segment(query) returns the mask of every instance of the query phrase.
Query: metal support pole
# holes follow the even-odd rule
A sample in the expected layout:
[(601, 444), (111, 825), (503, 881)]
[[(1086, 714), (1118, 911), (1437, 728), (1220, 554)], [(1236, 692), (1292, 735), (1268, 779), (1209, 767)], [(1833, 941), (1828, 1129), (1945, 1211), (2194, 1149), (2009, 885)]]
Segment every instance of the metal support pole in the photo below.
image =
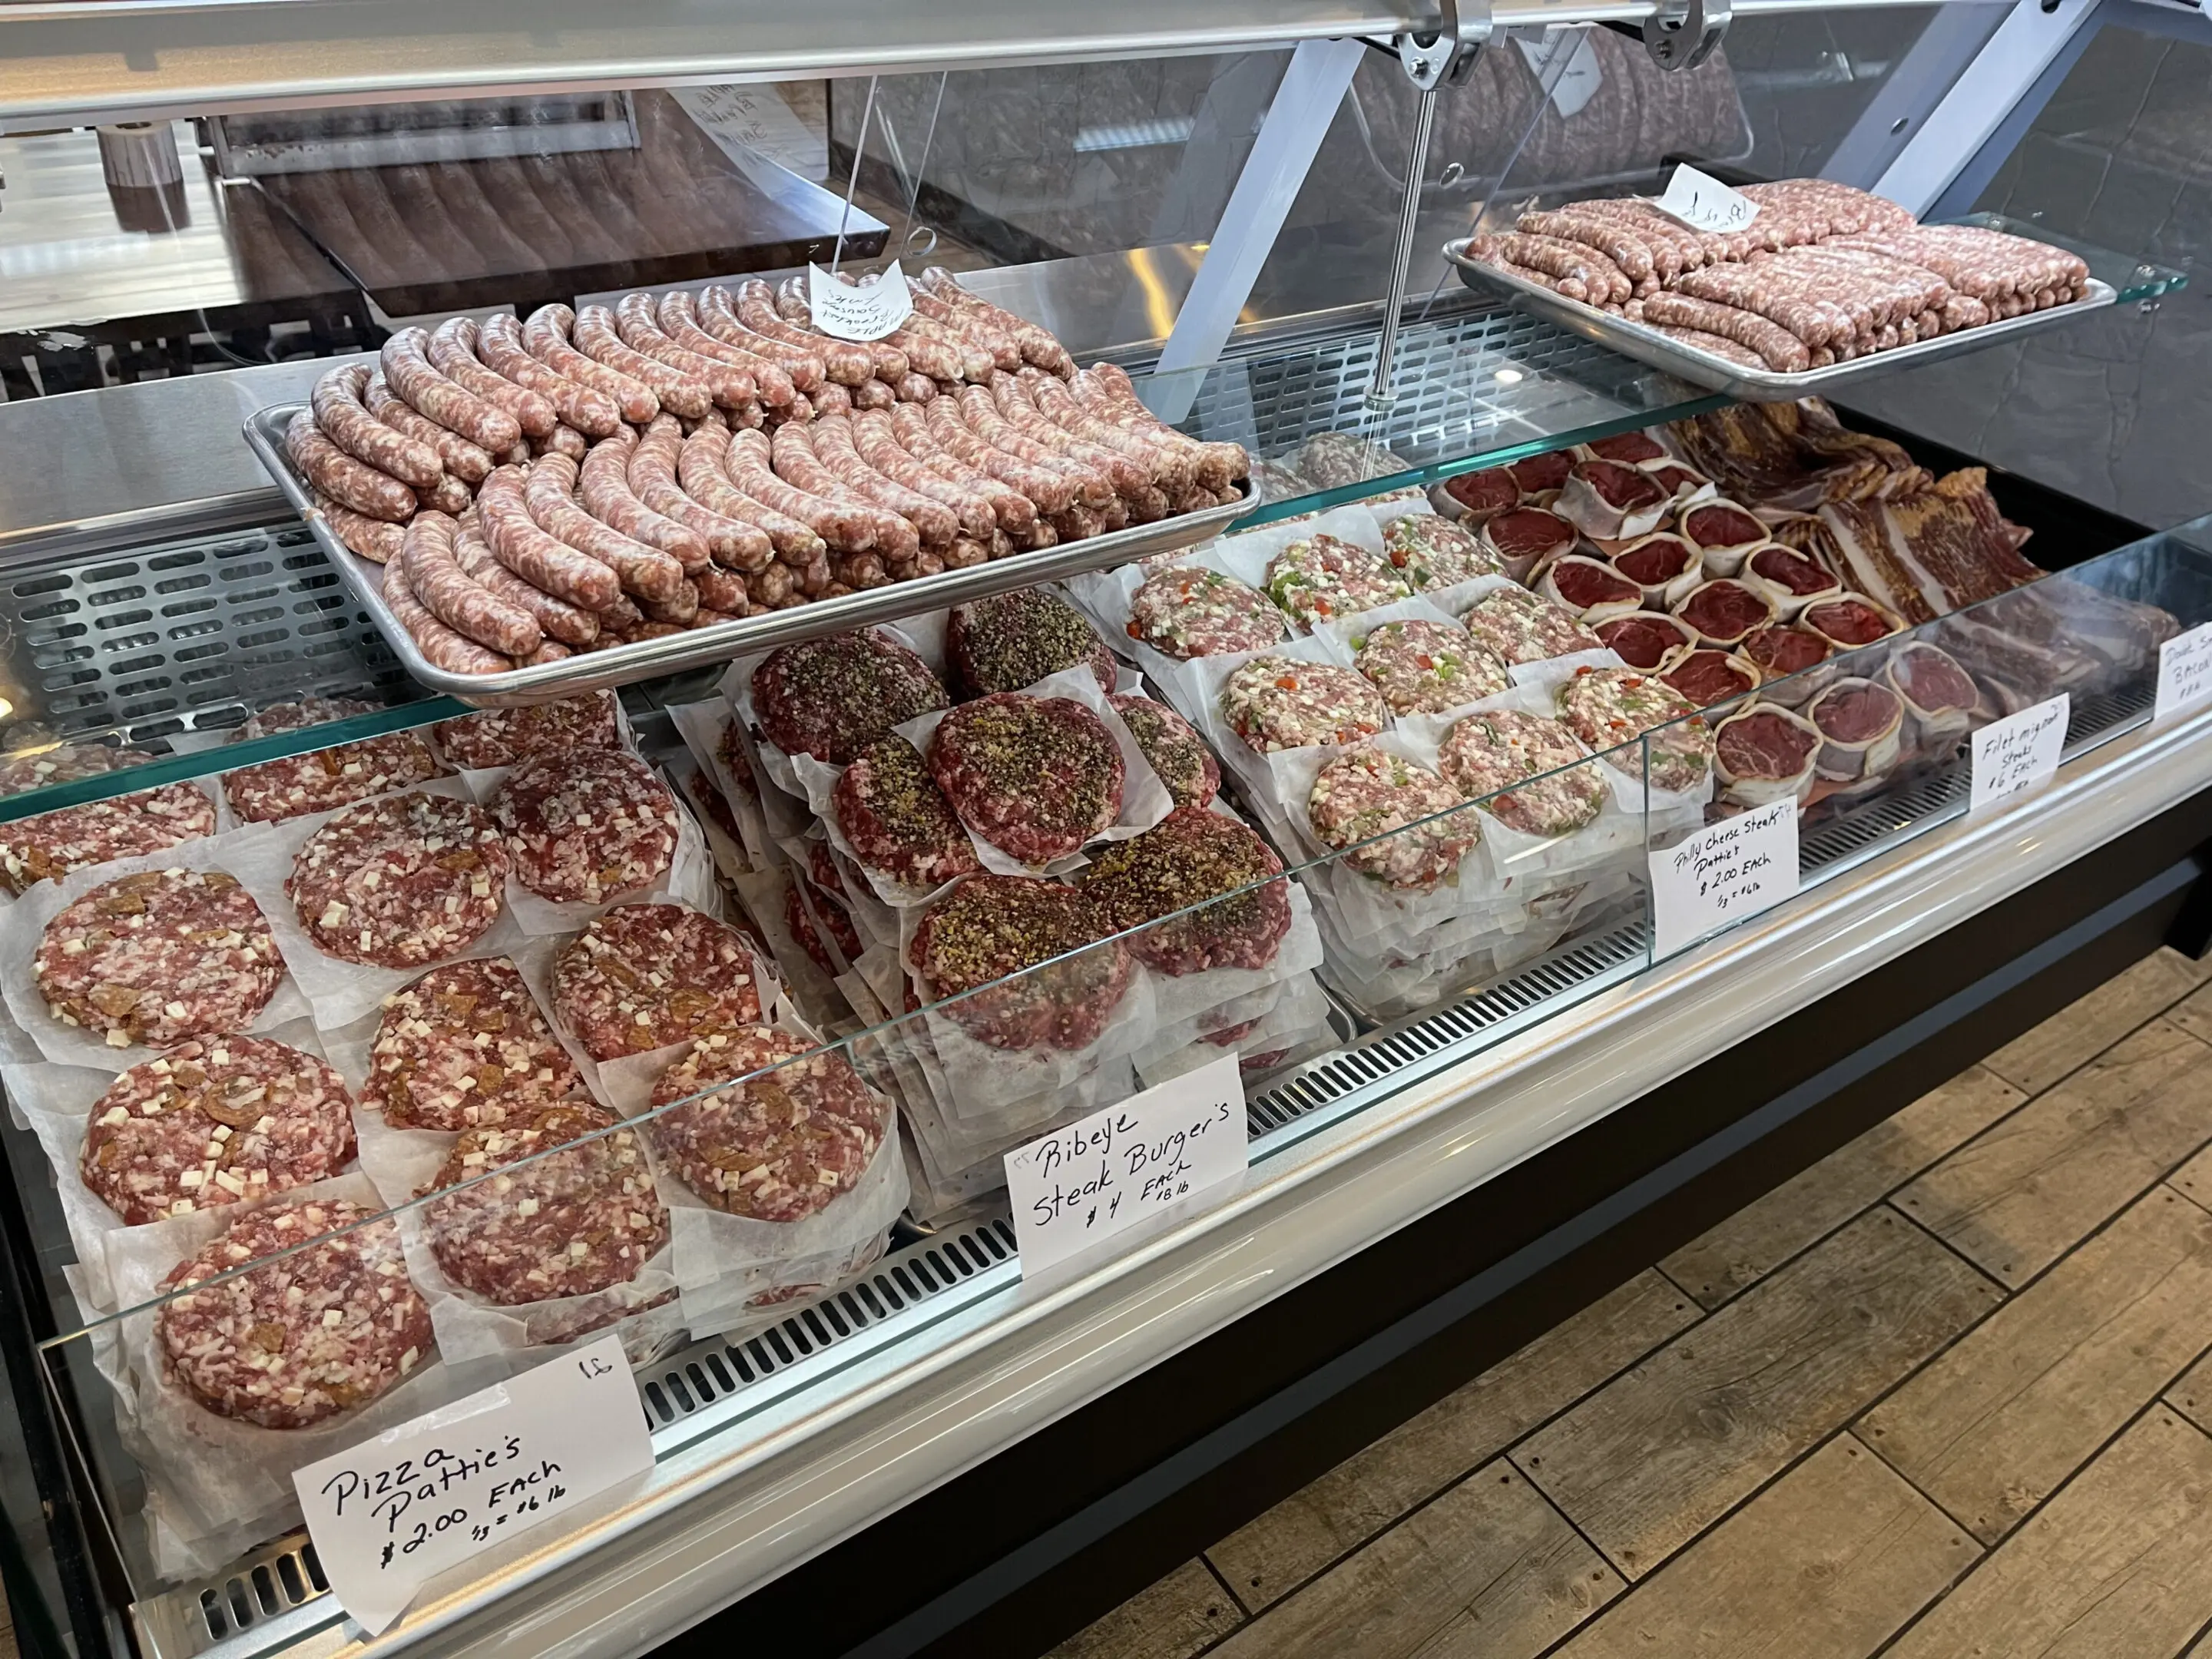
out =
[(1393, 257), (1390, 284), (1384, 308), (1373, 377), (1366, 400), (1370, 406), (1385, 407), (1395, 398), (1393, 387), (1395, 350), (1407, 284), (1421, 196), (1432, 137), (1437, 89), (1433, 82), (1420, 91)]

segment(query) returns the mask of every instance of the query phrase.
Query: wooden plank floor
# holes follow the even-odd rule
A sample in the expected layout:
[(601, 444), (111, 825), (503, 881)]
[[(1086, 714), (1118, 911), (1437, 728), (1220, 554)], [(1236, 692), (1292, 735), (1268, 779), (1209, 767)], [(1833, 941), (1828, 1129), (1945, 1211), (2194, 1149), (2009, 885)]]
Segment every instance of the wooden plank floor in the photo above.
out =
[(1877, 1127), (1487, 1371), (1058, 1647), (1048, 1659), (1628, 1659), (1870, 1658), (2212, 1659), (2212, 969), (2161, 951)]

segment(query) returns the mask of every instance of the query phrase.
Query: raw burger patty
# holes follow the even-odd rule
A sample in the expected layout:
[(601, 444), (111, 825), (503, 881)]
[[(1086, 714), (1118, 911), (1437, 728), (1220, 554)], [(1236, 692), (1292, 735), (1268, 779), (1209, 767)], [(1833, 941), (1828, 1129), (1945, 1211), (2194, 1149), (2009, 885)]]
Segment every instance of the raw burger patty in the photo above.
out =
[(504, 1123), (529, 1115), (581, 1090), (577, 1070), (546, 1023), (522, 977), (508, 959), (493, 957), (440, 966), (386, 999), (371, 1056), (365, 1101), (380, 1105), (392, 1127), (447, 1131)]
[(1268, 564), (1265, 581), (1266, 592), (1297, 623), (1306, 627), (1408, 598), (1412, 590), (1385, 556), (1322, 532), (1285, 546)]
[(216, 832), (216, 812), (211, 799), (192, 784), (179, 781), (143, 793), (61, 809), (0, 826), (0, 887), (18, 896), (37, 882), (118, 859), (149, 855)]
[(1350, 743), (1382, 730), (1389, 718), (1382, 695), (1357, 672), (1335, 665), (1272, 656), (1254, 659), (1234, 671), (1224, 684), (1221, 696), (1222, 718), (1257, 752), (1265, 753), (1319, 744)]
[(355, 1147), (349, 1097), (343, 1078), (322, 1060), (277, 1042), (239, 1035), (191, 1040), (120, 1073), (91, 1109), (79, 1165), (84, 1185), (132, 1226), (248, 1199), (261, 1199), (332, 1176), (353, 1158)]
[(669, 1240), (669, 1222), (636, 1134), (595, 1103), (571, 1101), (501, 1125), (471, 1127), (462, 1133), (423, 1192), (441, 1191), (471, 1180), (474, 1184), (427, 1204), (424, 1213), (432, 1255), (452, 1283), (496, 1305), (509, 1306), (594, 1292), (632, 1280)]
[(501, 914), (511, 861), (508, 847), (484, 811), (465, 800), (416, 793), (362, 802), (335, 815), (301, 846), (285, 885), (304, 930), (322, 951), (346, 961), (391, 968), (416, 967), (462, 951), (493, 927)]
[(1111, 693), (1116, 682), (1115, 659), (1089, 623), (1062, 599), (1041, 587), (995, 595), (951, 608), (945, 631), (945, 656), (956, 684), (966, 698), (1021, 690), (1054, 673), (1080, 665), (1088, 666), (1103, 690)]
[(1112, 696), (1109, 702), (1122, 719), (1142, 754), (1169, 791), (1176, 807), (1206, 805), (1217, 795), (1220, 781), (1218, 763), (1194, 729), (1175, 711), (1147, 697), (1133, 694)]
[[(224, 793), (237, 817), (246, 822), (270, 822), (332, 809), (441, 775), (445, 770), (418, 732), (400, 731), (240, 769), (223, 777)], [(225, 742), (236, 743), (379, 711), (380, 705), (357, 700), (309, 697), (297, 702), (279, 703), (259, 712), (230, 733)]]
[(433, 729), (447, 757), (460, 767), (477, 769), (510, 765), (532, 754), (567, 752), (583, 748), (617, 748), (622, 746), (614, 692), (604, 690), (538, 705), (510, 709), (489, 709), (437, 724)]
[(755, 670), (750, 682), (756, 715), (767, 740), (787, 754), (805, 753), (831, 765), (846, 765), (864, 748), (905, 721), (948, 705), (951, 699), (933, 672), (912, 650), (878, 632), (865, 631), (787, 646), (769, 655)]
[(894, 732), (866, 747), (839, 777), (831, 793), (831, 810), (839, 829), (860, 861), (899, 885), (927, 891), (979, 867), (973, 843), (916, 749), (903, 738)]
[[(885, 1138), (889, 1109), (866, 1087), (843, 1057), (790, 1033), (756, 1026), (706, 1037), (663, 1074), (652, 1094), (654, 1107), (672, 1107), (648, 1120), (647, 1131), (658, 1155), (704, 1201), (732, 1214), (763, 1221), (792, 1222), (813, 1214), (855, 1186)], [(777, 1068), (749, 1082), (732, 1082), (769, 1066)]]
[(928, 757), (930, 770), (961, 822), (990, 844), (1025, 864), (1040, 865), (1073, 852), (1114, 823), (1121, 809), (1126, 768), (1118, 744), (1096, 713), (1073, 699), (1001, 693), (958, 706), (945, 715), (932, 736)]
[(1132, 599), (1128, 635), (1170, 656), (1183, 659), (1263, 649), (1285, 639), (1290, 629), (1282, 613), (1264, 593), (1231, 577), (1200, 568), (1176, 567), (1152, 572)]
[(285, 969), (272, 936), (253, 898), (228, 873), (176, 869), (126, 876), (91, 889), (46, 924), (33, 960), (34, 983), (56, 1018), (102, 1035), (110, 1047), (167, 1047), (189, 1036), (243, 1030), (266, 1007)]
[[(843, 906), (812, 883), (794, 878), (787, 887), (783, 919), (787, 933), (825, 976), (835, 979), (860, 957), (863, 949), (858, 933)], [(841, 963), (821, 937), (825, 928), (843, 959)]]
[(1478, 800), (1504, 825), (1528, 835), (1548, 837), (1568, 834), (1590, 822), (1601, 810), (1609, 786), (1589, 760), (1589, 750), (1559, 721), (1516, 710), (1496, 710), (1468, 716), (1455, 724), (1441, 745), (1439, 763), (1443, 775), (1467, 798)]
[(15, 750), (0, 755), (0, 796), (12, 796), (57, 784), (136, 769), (161, 757), (146, 751), (95, 744), (62, 744), (42, 748)]
[[(1430, 892), (1455, 875), (1461, 860), (1479, 839), (1479, 825), (1471, 809), (1434, 822), (1421, 822), (1465, 805), (1461, 794), (1434, 772), (1395, 755), (1365, 745), (1348, 751), (1326, 766), (1316, 779), (1308, 807), (1309, 822), (1322, 844), (1335, 849), (1353, 848), (1344, 854), (1347, 866), (1395, 890)], [(1388, 837), (1370, 846), (1355, 845), (1378, 836)]]
[(1357, 671), (1378, 689), (1393, 711), (1401, 715), (1440, 712), (1502, 693), (1510, 683), (1503, 660), (1457, 625), (1417, 619), (1384, 623), (1356, 644)]
[(1382, 531), (1385, 555), (1407, 582), (1418, 592), (1433, 591), (1479, 577), (1504, 574), (1503, 562), (1470, 532), (1438, 514), (1413, 512), (1389, 521)]
[(1512, 665), (1528, 663), (1601, 647), (1598, 636), (1562, 607), (1523, 588), (1495, 588), (1463, 615), (1461, 621), (1473, 638)]
[(1110, 930), (1093, 904), (1078, 890), (1054, 881), (985, 873), (969, 878), (923, 912), (908, 948), (908, 962), (932, 1001), (989, 987), (948, 1006), (945, 1015), (980, 1042), (1012, 1050), (1045, 1045), (1075, 1051), (1097, 1041), (1127, 989), (1130, 958), (1120, 942), (1098, 943)]
[[(1649, 747), (1650, 782), (1656, 787), (1671, 792), (1696, 788), (1709, 776), (1712, 755), (1711, 735), (1701, 721), (1687, 719), (1696, 712), (1688, 701), (1656, 678), (1633, 670), (1584, 668), (1558, 687), (1555, 696), (1561, 720), (1595, 753), (1633, 744), (1615, 758), (1631, 773), (1644, 769), (1643, 749)], [(1636, 738), (1658, 729), (1648, 745), (1635, 745)]]
[(552, 901), (600, 903), (653, 884), (672, 867), (681, 811), (673, 797), (641, 760), (627, 753), (603, 749), (533, 757), (517, 765), (501, 783), (491, 803), (492, 817), (510, 840), (515, 877), (530, 891)]
[(556, 958), (553, 977), (554, 1013), (563, 1027), (595, 1060), (603, 1061), (684, 1041), (702, 1029), (757, 1022), (762, 1006), (757, 965), (741, 935), (719, 921), (681, 904), (620, 905), (595, 919)]
[[(170, 1376), (193, 1400), (216, 1414), (277, 1429), (305, 1427), (373, 1401), (396, 1385), (428, 1354), (434, 1339), (427, 1307), (406, 1275), (397, 1226), (355, 1203), (313, 1201), (278, 1205), (247, 1213), (167, 1276), (162, 1287), (188, 1290), (160, 1307), (155, 1331)], [(189, 1291), (203, 1281), (343, 1228), (353, 1229), (202, 1290)]]
[(1215, 968), (1263, 969), (1273, 961), (1291, 921), (1289, 897), (1279, 860), (1252, 830), (1200, 806), (1182, 807), (1139, 836), (1109, 844), (1079, 875), (1082, 892), (1096, 904), (1107, 927), (1118, 933), (1142, 928), (1124, 940), (1132, 955), (1162, 973), (1176, 976)]

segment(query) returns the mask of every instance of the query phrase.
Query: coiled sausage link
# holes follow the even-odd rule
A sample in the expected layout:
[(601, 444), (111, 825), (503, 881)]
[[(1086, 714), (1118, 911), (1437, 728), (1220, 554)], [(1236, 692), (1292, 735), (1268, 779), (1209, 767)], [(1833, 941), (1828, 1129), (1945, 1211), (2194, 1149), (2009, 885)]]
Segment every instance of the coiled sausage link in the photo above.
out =
[(931, 495), (907, 487), (872, 467), (860, 453), (849, 417), (829, 417), (804, 428), (812, 455), (839, 481), (860, 496), (911, 523), (923, 545), (947, 545), (963, 532), (961, 520), (950, 507)]
[(819, 352), (754, 331), (741, 321), (730, 290), (718, 284), (702, 289), (696, 303), (696, 318), (702, 331), (732, 347), (777, 364), (788, 374), (798, 395), (811, 399), (825, 384), (825, 368)]
[(607, 437), (623, 424), (623, 410), (607, 392), (562, 374), (532, 354), (525, 343), (522, 323), (504, 313), (487, 319), (477, 328), (477, 348), (485, 364), (497, 374), (545, 398), (553, 405), (562, 422), (589, 438)]
[(965, 289), (947, 269), (930, 266), (921, 274), (920, 285), (927, 292), (947, 302), (966, 316), (1012, 335), (1025, 362), (1062, 379), (1070, 378), (1078, 366), (1063, 344), (1047, 328), (997, 306)]
[(1170, 498), (1188, 491), (1194, 483), (1195, 457), (1187, 450), (1156, 441), (1147, 435), (1103, 419), (1078, 402), (1066, 382), (1038, 368), (1025, 366), (1018, 377), (1041, 413), (1066, 430), (1097, 445), (1126, 454), (1144, 468), (1147, 480)]
[[(874, 520), (844, 502), (818, 496), (787, 481), (775, 471), (772, 440), (765, 434), (750, 431), (732, 434), (725, 459), (725, 470), (736, 489), (772, 511), (801, 525), (832, 551), (854, 553), (866, 550), (874, 545)], [(799, 562), (780, 550), (780, 555), (787, 564)], [(778, 434), (803, 428), (779, 427)]]
[(624, 536), (673, 556), (689, 576), (711, 565), (716, 554), (706, 532), (662, 512), (641, 498), (629, 476), (640, 441), (635, 432), (625, 426), (619, 433), (594, 445), (580, 468), (579, 491), (586, 511)]
[(529, 613), (546, 636), (577, 648), (590, 647), (601, 631), (597, 614), (547, 593), (517, 575), (497, 559), (486, 544), (474, 518), (460, 522), (453, 540), (454, 556), (462, 569), (484, 588)]
[[(773, 556), (773, 545), (764, 527), (719, 512), (678, 483), (679, 463), (685, 444), (680, 425), (672, 415), (659, 416), (628, 454), (627, 487), (651, 510), (684, 526), (699, 538), (710, 552), (709, 566), (717, 561), (734, 568), (751, 567)], [(711, 418), (700, 429), (726, 430), (718, 419)], [(702, 567), (693, 566), (686, 573), (696, 576)]]
[(1025, 532), (1038, 522), (1036, 503), (1006, 482), (958, 458), (937, 440), (927, 416), (915, 405), (900, 405), (889, 411), (866, 411), (870, 422), (886, 422), (902, 449), (918, 463), (958, 489), (968, 490), (988, 503), (1000, 530)]
[(526, 438), (544, 439), (550, 436), (560, 418), (551, 401), (495, 373), (475, 355), (477, 331), (472, 319), (457, 316), (443, 322), (431, 333), (426, 351), (434, 368), (472, 395), (512, 416)]
[(575, 346), (589, 357), (652, 388), (664, 408), (686, 419), (702, 419), (715, 406), (712, 391), (703, 380), (631, 349), (622, 340), (612, 313), (605, 307), (586, 306), (576, 313), (571, 333)]
[(388, 338), (380, 351), (380, 365), (392, 392), (432, 422), (456, 432), (495, 455), (509, 450), (521, 441), (521, 428), (514, 416), (478, 398), (441, 373), (427, 356), (428, 336), (420, 327), (403, 329)]
[(986, 443), (1035, 465), (1065, 476), (1075, 485), (1077, 498), (1094, 509), (1103, 510), (1117, 493), (1110, 478), (1102, 471), (1061, 454), (1030, 436), (1002, 414), (991, 390), (969, 385), (953, 395), (963, 422)]
[(418, 514), (405, 532), (403, 555), (408, 586), (429, 612), (457, 633), (510, 657), (527, 656), (542, 642), (542, 632), (532, 615), (477, 584), (457, 562), (453, 547), (458, 522), (442, 511), (428, 510)]
[(659, 325), (653, 296), (635, 292), (620, 300), (612, 314), (620, 340), (636, 353), (704, 385), (716, 406), (736, 410), (756, 400), (757, 383), (749, 371), (678, 345)]
[(363, 515), (317, 492), (313, 497), (314, 507), (342, 544), (356, 555), (380, 565), (399, 555), (404, 533), (398, 524)]
[(599, 561), (571, 547), (538, 526), (526, 507), (521, 468), (506, 465), (494, 471), (479, 490), (477, 504), (478, 523), (485, 540), (497, 558), (518, 576), (556, 597), (592, 611), (605, 612), (621, 599), (621, 584), (614, 571)]
[(874, 374), (874, 356), (863, 347), (793, 326), (778, 311), (775, 291), (766, 281), (756, 278), (741, 283), (734, 292), (732, 303), (738, 321), (752, 332), (813, 354), (823, 364), (826, 381), (849, 386), (860, 385)]
[(849, 417), (829, 417), (848, 420), (854, 447), (866, 465), (902, 487), (944, 504), (955, 513), (961, 535), (987, 539), (997, 526), (997, 517), (989, 495), (940, 475), (902, 445), (888, 411), (864, 411)]
[(416, 510), (418, 498), (406, 484), (346, 453), (319, 429), (311, 411), (303, 408), (295, 416), (286, 429), (285, 449), (292, 463), (317, 491), (368, 517), (404, 523)]
[(554, 372), (605, 393), (617, 404), (622, 419), (641, 426), (651, 421), (659, 410), (659, 398), (649, 385), (594, 359), (572, 343), (570, 337), (576, 314), (566, 306), (556, 304), (539, 307), (523, 325), (523, 339), (529, 352)]
[(801, 564), (821, 552), (822, 544), (795, 523), (785, 522), (769, 528), (769, 514), (731, 484), (725, 466), (729, 428), (710, 418), (688, 436), (658, 430), (647, 440), (653, 448), (648, 461), (656, 479), (672, 474), (676, 495), (690, 503), (690, 514), (702, 524), (712, 522), (720, 532), (714, 539), (716, 556), (726, 567), (756, 574), (778, 557), (777, 532), (781, 532)]
[(412, 639), (424, 659), (433, 666), (449, 672), (479, 674), (504, 672), (514, 665), (509, 659), (483, 647), (450, 629), (432, 614), (415, 595), (405, 575), (405, 558), (390, 560), (383, 568), (382, 594), (394, 618)]
[[(920, 410), (925, 416), (928, 432), (942, 449), (964, 464), (997, 479), (1030, 500), (1039, 515), (1062, 511), (1077, 498), (1078, 481), (1060, 471), (1041, 466), (989, 443), (963, 420), (960, 407), (962, 394), (938, 398), (927, 405), (907, 405), (892, 413), (895, 423), (907, 407)], [(979, 387), (969, 387), (988, 402), (989, 394)]]
[(920, 550), (921, 537), (915, 526), (899, 514), (878, 506), (848, 485), (823, 464), (812, 447), (811, 434), (816, 422), (805, 426), (786, 426), (777, 429), (771, 443), (771, 464), (777, 475), (807, 493), (844, 507), (870, 526), (870, 544), (890, 559), (911, 557)]
[(331, 369), (316, 381), (309, 399), (317, 427), (339, 447), (369, 466), (416, 489), (432, 489), (444, 474), (444, 465), (434, 448), (378, 420), (363, 401), (370, 374), (366, 366), (352, 364)]
[(661, 297), (657, 317), (663, 331), (678, 345), (705, 357), (731, 364), (748, 373), (755, 383), (759, 401), (771, 410), (790, 410), (800, 397), (792, 375), (773, 359), (708, 333), (700, 325), (692, 295), (683, 290), (672, 290)]
[(394, 394), (380, 372), (370, 374), (364, 391), (364, 404), (379, 421), (434, 449), (447, 473), (471, 486), (481, 483), (497, 463), (490, 453), (461, 435), (433, 422)]
[[(1040, 410), (1027, 383), (1018, 374), (994, 374), (988, 388), (1000, 413), (1021, 433), (1042, 447), (1103, 475), (1114, 493), (1128, 498), (1151, 487), (1149, 471), (1122, 452), (1083, 440)], [(1032, 371), (1043, 379), (1042, 371)]]
[(643, 599), (666, 600), (677, 595), (684, 580), (681, 564), (670, 555), (631, 539), (587, 513), (575, 500), (579, 469), (568, 457), (555, 454), (541, 457), (524, 475), (524, 502), (532, 520), (543, 530), (614, 571), (624, 590)]

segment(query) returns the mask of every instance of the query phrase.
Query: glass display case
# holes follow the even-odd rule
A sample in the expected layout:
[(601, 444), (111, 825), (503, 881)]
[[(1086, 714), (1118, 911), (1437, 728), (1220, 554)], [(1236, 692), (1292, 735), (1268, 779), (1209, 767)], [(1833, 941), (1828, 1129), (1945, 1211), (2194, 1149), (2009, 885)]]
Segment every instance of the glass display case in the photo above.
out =
[[(8, 1097), (9, 1589), (38, 1650), (256, 1656), (382, 1647), (641, 1652), (922, 1503), (1079, 1411), (1553, 1148), (1613, 1133), (1631, 1102), (2136, 829), (2187, 818), (2212, 776), (2212, 726), (2168, 683), (2212, 614), (2212, 532), (2129, 522), (1846, 404), (1739, 401), (1620, 350), (1615, 317), (1540, 315), (1460, 278), (1444, 244), (1635, 212), (1683, 160), (1739, 183), (1877, 184), (1977, 73), (2002, 9), (1742, 7), (1606, 27), (1510, 17), (1126, 13), (1073, 43), (1018, 18), (880, 21), (841, 59), (829, 17), (733, 46), (676, 14), (545, 31), (473, 77), (397, 61), (374, 8), (149, 6), (147, 81), (119, 78), (103, 13), (4, 8), (4, 186), (46, 206), (2, 218), (0, 568), (0, 1084)], [(550, 1498), (371, 1616), (357, 1554), (328, 1561), (304, 1528), (295, 1471), (612, 1338), (634, 1374), (650, 1462), (605, 1489)], [(1163, 1212), (1069, 1267), (1024, 1278), (1007, 1154), (1194, 1074), (1249, 1143), (1242, 1182), (1192, 1204), (1136, 1149), (1053, 1200)], [(2004, 295), (2039, 325), (2118, 327), (2183, 288), (2185, 269), (2054, 236)], [(927, 1571), (856, 1590), (834, 1642), (955, 1640), (997, 1548), (978, 1535)], [(1682, 926), (1667, 861), (1753, 823), (1788, 831), (1787, 895)], [(1073, 1560), (1104, 1467), (998, 1517)], [(1711, 266), (1872, 259), (1860, 208)], [(908, 310), (894, 327), (828, 331), (839, 281), (899, 264)], [(1986, 733), (2041, 723), (2056, 774), (1990, 800)], [(1158, 1426), (1163, 1449), (1252, 1403), (1228, 1384)], [(1933, 313), (1885, 291), (1866, 361)], [(392, 1515), (384, 1564), (430, 1544), (438, 1516)], [(1975, 228), (2038, 234), (2019, 192)]]

